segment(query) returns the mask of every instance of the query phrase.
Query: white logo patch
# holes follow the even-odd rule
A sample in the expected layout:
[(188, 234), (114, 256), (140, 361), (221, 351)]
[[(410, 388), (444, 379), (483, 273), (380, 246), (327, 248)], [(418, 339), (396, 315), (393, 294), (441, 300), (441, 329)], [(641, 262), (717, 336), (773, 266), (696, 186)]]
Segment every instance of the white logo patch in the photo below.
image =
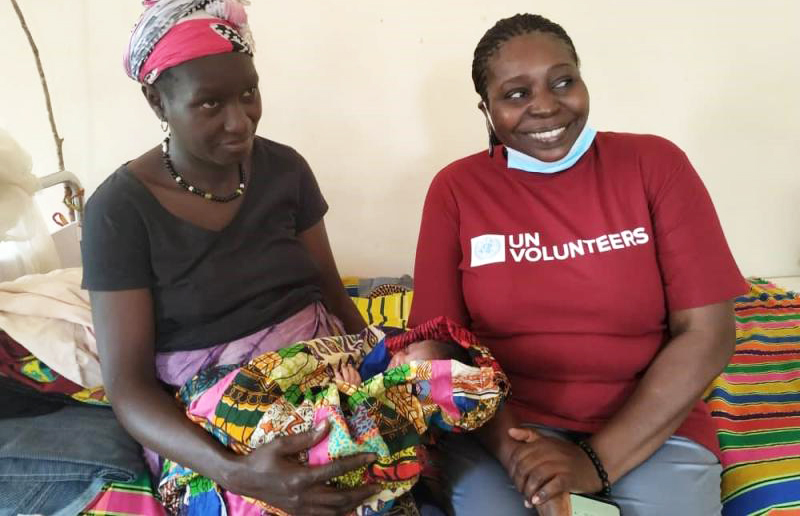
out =
[(471, 267), (495, 263), (501, 263), (506, 261), (505, 244), (505, 239), (504, 235), (492, 234), (487, 234), (471, 238)]

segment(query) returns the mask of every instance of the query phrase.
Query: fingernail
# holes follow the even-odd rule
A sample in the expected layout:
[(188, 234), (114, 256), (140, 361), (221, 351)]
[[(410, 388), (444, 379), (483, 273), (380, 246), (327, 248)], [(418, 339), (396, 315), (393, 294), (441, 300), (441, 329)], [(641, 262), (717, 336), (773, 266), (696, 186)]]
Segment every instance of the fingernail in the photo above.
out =
[(529, 509), (533, 508), (533, 506), (530, 502), (526, 500), (524, 503), (525, 508)]
[(540, 500), (539, 496), (538, 495), (534, 495), (531, 499), (531, 504), (535, 505), (539, 504)]

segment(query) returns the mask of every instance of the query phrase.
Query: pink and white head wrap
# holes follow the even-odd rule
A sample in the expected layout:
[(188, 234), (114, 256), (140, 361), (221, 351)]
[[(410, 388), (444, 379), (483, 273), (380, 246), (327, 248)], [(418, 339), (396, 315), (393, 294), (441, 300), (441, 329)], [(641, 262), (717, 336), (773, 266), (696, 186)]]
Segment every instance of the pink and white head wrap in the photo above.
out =
[(145, 11), (134, 28), (124, 58), (124, 66), (128, 75), (135, 80), (152, 85), (163, 71), (193, 59), (226, 52), (241, 52), (253, 55), (254, 43), (250, 31), (244, 6), (249, 4), (249, 0), (144, 0)]

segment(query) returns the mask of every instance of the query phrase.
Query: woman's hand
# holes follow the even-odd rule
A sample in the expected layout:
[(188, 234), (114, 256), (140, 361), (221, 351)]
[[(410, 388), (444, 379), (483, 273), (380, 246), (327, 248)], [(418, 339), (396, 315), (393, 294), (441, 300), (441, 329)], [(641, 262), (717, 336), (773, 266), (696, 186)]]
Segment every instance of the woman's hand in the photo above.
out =
[(518, 444), (511, 453), (505, 465), (510, 477), (526, 501), (526, 506), (540, 505), (545, 503), (562, 493), (573, 492), (579, 493), (596, 492), (602, 490), (602, 484), (592, 462), (583, 450), (573, 443), (560, 439), (543, 436), (529, 428), (510, 428), (507, 434)]
[(296, 516), (331, 516), (347, 514), (381, 490), (381, 486), (373, 484), (351, 489), (337, 489), (325, 484), (328, 480), (373, 462), (377, 457), (373, 454), (360, 454), (342, 458), (320, 466), (301, 465), (297, 458), (298, 454), (307, 450), (323, 439), (330, 429), (326, 423), (307, 433), (278, 438), (254, 450), (248, 455), (240, 456), (238, 469), (231, 474), (224, 487), (233, 492), (261, 500)]

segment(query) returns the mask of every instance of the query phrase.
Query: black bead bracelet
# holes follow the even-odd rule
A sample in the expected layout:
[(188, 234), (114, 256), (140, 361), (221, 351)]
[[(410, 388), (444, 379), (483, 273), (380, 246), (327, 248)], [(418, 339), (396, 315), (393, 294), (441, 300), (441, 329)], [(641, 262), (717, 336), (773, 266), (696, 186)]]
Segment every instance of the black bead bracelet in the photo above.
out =
[(592, 462), (602, 483), (602, 488), (598, 495), (605, 498), (610, 498), (611, 488), (607, 473), (604, 468), (599, 458), (594, 450), (588, 442), (584, 440), (579, 440), (576, 444), (586, 453)]

